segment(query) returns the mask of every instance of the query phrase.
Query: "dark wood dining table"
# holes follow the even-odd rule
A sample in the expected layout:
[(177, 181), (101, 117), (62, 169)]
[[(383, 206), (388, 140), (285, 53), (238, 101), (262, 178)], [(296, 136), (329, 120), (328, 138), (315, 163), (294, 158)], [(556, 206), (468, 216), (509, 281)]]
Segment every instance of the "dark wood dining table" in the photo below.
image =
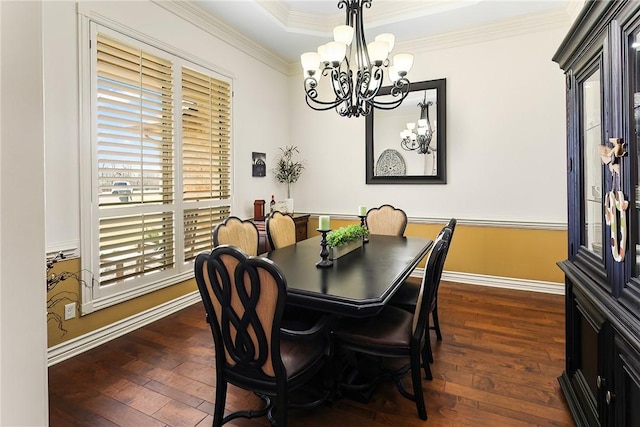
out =
[(301, 241), (293, 245), (275, 250), (263, 255), (275, 262), (283, 272), (287, 281), (287, 304), (343, 316), (358, 317), (373, 316), (381, 310), (400, 285), (411, 273), (428, 252), (433, 244), (432, 240), (424, 238), (371, 235), (368, 242), (360, 248), (341, 257), (333, 262), (333, 266), (326, 268), (319, 268), (315, 265), (320, 259), (320, 236)]

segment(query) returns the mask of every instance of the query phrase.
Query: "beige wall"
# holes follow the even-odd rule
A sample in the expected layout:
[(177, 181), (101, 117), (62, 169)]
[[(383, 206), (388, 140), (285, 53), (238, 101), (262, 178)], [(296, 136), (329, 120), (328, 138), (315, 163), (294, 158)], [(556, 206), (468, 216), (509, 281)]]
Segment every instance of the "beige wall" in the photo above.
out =
[[(555, 263), (567, 259), (567, 232), (563, 230), (552, 230), (480, 226), (457, 224), (445, 266), (445, 271), (526, 280), (557, 283), (560, 288), (564, 282), (564, 276)], [(435, 224), (409, 223), (405, 232), (406, 236), (424, 236), (434, 239), (444, 224)], [(359, 222), (353, 220), (331, 219), (332, 229)], [(308, 227), (309, 236), (317, 235), (317, 218), (311, 218)], [(419, 267), (425, 266), (423, 262)]]
[[(556, 263), (566, 258), (566, 232), (562, 231), (457, 225), (445, 267), (445, 271), (549, 282), (562, 283), (564, 279)], [(60, 322), (55, 318), (64, 319), (64, 305), (77, 299), (81, 284), (73, 277), (60, 283), (48, 293), (50, 314), (48, 320), (48, 346), (53, 346), (78, 337), (197, 290), (194, 279), (81, 317)], [(442, 228), (442, 224), (421, 224), (409, 223), (405, 235), (410, 236), (426, 236), (433, 239)], [(56, 263), (49, 274), (76, 273), (80, 268), (80, 260), (76, 258)], [(334, 229), (359, 222), (354, 220), (332, 219), (331, 224)], [(308, 233), (309, 237), (317, 235), (317, 218), (311, 218), (308, 224)], [(423, 261), (419, 267), (424, 267)]]
[(59, 283), (47, 293), (48, 303), (48, 317), (47, 321), (48, 345), (50, 347), (105, 327), (139, 313), (175, 299), (197, 290), (196, 281), (192, 279), (122, 303), (96, 311), (80, 317), (78, 311), (74, 319), (64, 320), (64, 305), (75, 301), (79, 308), (79, 296), (82, 285), (76, 278), (75, 274), (80, 271), (80, 258), (58, 261), (49, 272), (49, 277), (69, 273), (73, 276)]

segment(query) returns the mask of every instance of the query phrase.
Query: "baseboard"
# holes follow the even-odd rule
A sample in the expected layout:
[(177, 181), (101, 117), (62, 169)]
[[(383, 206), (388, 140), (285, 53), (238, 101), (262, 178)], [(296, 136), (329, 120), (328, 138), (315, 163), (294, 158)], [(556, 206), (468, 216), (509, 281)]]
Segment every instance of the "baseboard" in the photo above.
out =
[(200, 296), (198, 291), (194, 291), (185, 295), (157, 306), (88, 333), (49, 348), (47, 353), (48, 367), (98, 346), (148, 324), (165, 317), (191, 305), (200, 301)]
[[(442, 275), (442, 280), (468, 284), (510, 289), (516, 290), (537, 292), (561, 295), (565, 295), (565, 288), (564, 283), (540, 281), (505, 277), (456, 272), (450, 272), (444, 271)], [(421, 278), (424, 272), (423, 268), (416, 268), (411, 276)]]
[[(200, 296), (197, 290), (183, 296), (132, 316), (52, 347), (48, 349), (48, 367), (81, 353), (169, 315), (200, 301)], [(442, 276), (442, 280), (475, 285), (479, 285), (518, 290), (564, 295), (564, 284), (560, 283), (511, 278), (445, 271)], [(411, 276), (421, 278), (424, 272), (423, 268), (416, 268)]]

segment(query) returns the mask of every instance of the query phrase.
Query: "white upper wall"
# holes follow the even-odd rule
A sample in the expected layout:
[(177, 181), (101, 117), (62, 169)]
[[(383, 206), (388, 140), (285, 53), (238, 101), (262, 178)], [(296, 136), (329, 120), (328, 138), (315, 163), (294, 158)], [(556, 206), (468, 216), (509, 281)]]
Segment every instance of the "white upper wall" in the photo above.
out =
[[(564, 78), (561, 70), (550, 59), (569, 28), (569, 18), (559, 25), (557, 14), (550, 17), (551, 24), (511, 34), (504, 30), (495, 38), (469, 37), (435, 47), (431, 45), (395, 48), (415, 52), (415, 65), (409, 76), (412, 81), (447, 78), (447, 185), (365, 185), (365, 119), (341, 118), (333, 111), (315, 112), (305, 105), (301, 74), (290, 77), (179, 17), (160, 5), (147, 1), (122, 2), (118, 1), (43, 2), (46, 171), (46, 242), (48, 251), (78, 247), (80, 231), (79, 172), (78, 145), (88, 143), (79, 133), (79, 76), (77, 9), (100, 20), (106, 26), (112, 21), (192, 57), (200, 58), (204, 64), (233, 79), (234, 215), (252, 217), (254, 199), (286, 198), (286, 186), (276, 182), (271, 171), (279, 147), (298, 145), (306, 167), (300, 180), (292, 188), (296, 211), (303, 212), (354, 215), (358, 205), (375, 206), (386, 202), (404, 208), (411, 218), (446, 218), (455, 216), (461, 219), (488, 221), (566, 223)], [(253, 151), (267, 153), (267, 178), (251, 177), (251, 155)]]
[(0, 79), (0, 235), (0, 426), (44, 426), (48, 424), (46, 351), (47, 336), (45, 248), (44, 130), (42, 72), (42, 2), (0, 1), (0, 62), (2, 66)]
[[(445, 78), (447, 87), (447, 185), (365, 185), (365, 118), (340, 118), (334, 110), (317, 113), (304, 104), (301, 74), (291, 79), (291, 135), (300, 137), (296, 142), (309, 163), (301, 179), (294, 189), (295, 207), (307, 212), (355, 215), (358, 205), (374, 206), (387, 203), (403, 208), (411, 218), (457, 218), (470, 220), (566, 224), (566, 160), (564, 74), (551, 59), (569, 27), (568, 17), (565, 25), (552, 25), (534, 32), (471, 42), (438, 50), (417, 52), (409, 80), (417, 81)], [(397, 149), (406, 158), (419, 155), (401, 150), (399, 138)]]

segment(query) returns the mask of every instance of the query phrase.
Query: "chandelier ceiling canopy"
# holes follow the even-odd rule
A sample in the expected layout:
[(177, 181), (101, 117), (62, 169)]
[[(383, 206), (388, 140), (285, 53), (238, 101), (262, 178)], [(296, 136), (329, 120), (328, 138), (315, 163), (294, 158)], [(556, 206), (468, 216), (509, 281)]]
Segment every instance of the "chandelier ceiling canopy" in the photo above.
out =
[[(389, 58), (395, 42), (395, 37), (388, 33), (377, 35), (373, 41), (367, 44), (364, 34), (363, 17), (363, 7), (371, 7), (371, 0), (340, 0), (337, 7), (346, 11), (346, 23), (333, 29), (334, 40), (318, 47), (317, 52), (308, 52), (301, 55), (301, 61), (304, 72), (305, 100), (310, 107), (320, 111), (335, 108), (339, 115), (345, 117), (356, 117), (369, 115), (373, 108), (385, 109), (389, 110), (398, 107), (406, 97), (409, 90), (409, 81), (406, 76), (413, 64), (413, 54), (399, 53), (393, 56), (393, 62)], [(335, 99), (323, 101), (319, 99), (318, 84), (322, 77), (329, 78)], [(386, 68), (392, 87), (390, 92), (392, 99), (384, 101), (376, 98), (383, 83)]]

